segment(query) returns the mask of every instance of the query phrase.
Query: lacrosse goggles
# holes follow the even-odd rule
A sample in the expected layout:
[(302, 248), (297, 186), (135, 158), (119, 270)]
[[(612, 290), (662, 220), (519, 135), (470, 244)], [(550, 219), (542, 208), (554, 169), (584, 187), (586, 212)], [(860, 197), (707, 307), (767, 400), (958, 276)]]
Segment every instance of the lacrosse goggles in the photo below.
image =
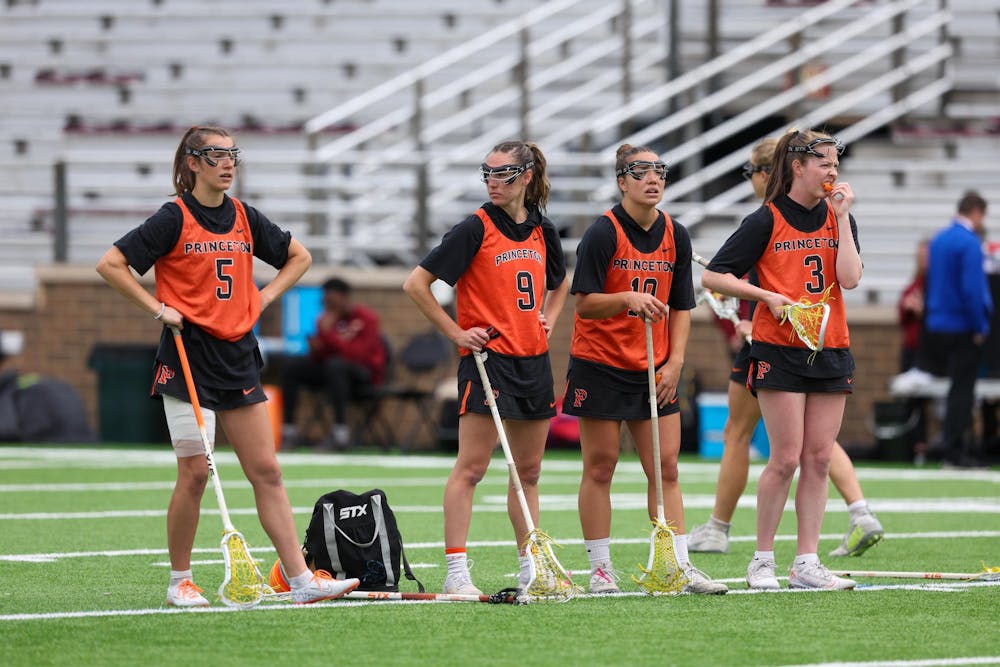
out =
[(656, 174), (660, 180), (665, 181), (668, 170), (668, 166), (665, 162), (659, 161), (634, 161), (626, 164), (626, 166), (616, 172), (617, 177), (623, 177), (627, 174), (636, 180), (642, 180), (651, 172)]
[(506, 185), (510, 185), (523, 173), (534, 166), (534, 161), (529, 161), (522, 165), (511, 164), (495, 167), (491, 167), (484, 163), (480, 164), (480, 170), (481, 178), (484, 183), (491, 181), (499, 181)]
[(815, 157), (824, 158), (827, 156), (817, 151), (816, 146), (827, 144), (833, 145), (836, 151), (837, 155), (842, 155), (846, 147), (841, 141), (833, 137), (825, 137), (812, 140), (804, 146), (788, 146), (787, 152), (792, 153), (806, 153)]
[(747, 161), (742, 166), (742, 175), (744, 179), (748, 180), (752, 179), (753, 175), (760, 172), (768, 174), (771, 172), (771, 165), (755, 165), (749, 161)]
[(213, 146), (206, 146), (199, 149), (187, 148), (186, 153), (202, 159), (211, 167), (216, 167), (220, 161), (227, 159), (233, 159), (233, 166), (238, 166), (241, 161), (239, 148), (234, 146), (230, 148)]

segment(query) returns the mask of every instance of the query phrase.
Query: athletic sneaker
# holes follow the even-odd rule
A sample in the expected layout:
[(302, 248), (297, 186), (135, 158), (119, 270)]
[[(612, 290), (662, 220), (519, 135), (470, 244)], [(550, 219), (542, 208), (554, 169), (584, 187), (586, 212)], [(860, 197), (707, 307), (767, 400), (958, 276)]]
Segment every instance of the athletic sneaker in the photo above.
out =
[(843, 538), (841, 544), (828, 555), (833, 556), (860, 556), (869, 548), (883, 539), (884, 535), (883, 527), (875, 516), (869, 512), (851, 519), (848, 531)]
[(468, 572), (464, 572), (459, 574), (451, 574), (447, 575), (443, 586), (443, 593), (447, 594), (470, 595), (483, 595), (482, 591), (474, 585)]
[(833, 575), (821, 562), (817, 561), (812, 563), (800, 564), (793, 564), (790, 570), (789, 581), (789, 587), (796, 589), (817, 589), (840, 590), (854, 589), (856, 582), (852, 580)]
[(728, 533), (717, 528), (710, 523), (705, 524), (698, 526), (691, 530), (688, 537), (688, 549), (692, 552), (717, 553), (729, 553), (729, 538)]
[(292, 589), (292, 599), (295, 604), (308, 604), (338, 598), (355, 589), (360, 583), (358, 578), (350, 578), (339, 580), (335, 579), (326, 570), (315, 570), (309, 584), (305, 587)]
[(589, 586), (589, 592), (592, 594), (614, 594), (620, 592), (617, 582), (619, 578), (611, 563), (607, 562), (599, 565), (591, 570), (591, 574)]
[(682, 589), (681, 593), (711, 595), (728, 593), (728, 587), (724, 584), (712, 580), (705, 574), (688, 562), (681, 565), (688, 582)]
[(177, 586), (168, 586), (166, 601), (166, 605), (177, 607), (206, 607), (210, 606), (209, 601), (202, 595), (203, 589), (194, 584), (190, 579), (184, 579)]
[(776, 565), (774, 561), (770, 559), (765, 559), (753, 558), (750, 563), (747, 569), (746, 579), (748, 588), (756, 590), (780, 590), (780, 585), (775, 574)]

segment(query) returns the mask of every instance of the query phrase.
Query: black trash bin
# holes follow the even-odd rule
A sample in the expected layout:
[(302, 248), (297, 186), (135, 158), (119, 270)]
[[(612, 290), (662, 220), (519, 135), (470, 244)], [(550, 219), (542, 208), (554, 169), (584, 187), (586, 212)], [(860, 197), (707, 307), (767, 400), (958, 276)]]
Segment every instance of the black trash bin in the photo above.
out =
[(877, 402), (873, 403), (873, 434), (876, 440), (877, 450), (881, 459), (888, 461), (913, 462), (915, 454), (914, 448), (917, 442), (920, 425), (920, 409), (904, 399), (895, 401)]
[(98, 422), (99, 439), (103, 442), (128, 443), (165, 443), (170, 441), (161, 401), (151, 398), (150, 393), (157, 346), (141, 344), (96, 344), (92, 350), (87, 364), (98, 374)]

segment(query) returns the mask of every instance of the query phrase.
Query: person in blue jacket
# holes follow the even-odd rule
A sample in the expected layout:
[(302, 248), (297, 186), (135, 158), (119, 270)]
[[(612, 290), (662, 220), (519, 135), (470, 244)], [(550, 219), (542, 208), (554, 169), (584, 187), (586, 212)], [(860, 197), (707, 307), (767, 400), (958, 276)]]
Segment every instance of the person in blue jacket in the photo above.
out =
[(959, 200), (957, 213), (948, 225), (933, 237), (930, 244), (926, 284), (925, 344), (921, 348), (927, 352), (926, 368), (935, 374), (948, 375), (950, 382), (942, 427), (941, 454), (945, 465), (972, 467), (979, 465), (970, 450), (975, 384), (985, 342), (988, 335), (993, 304), (984, 267), (982, 240), (987, 205), (985, 199), (975, 191), (968, 191)]

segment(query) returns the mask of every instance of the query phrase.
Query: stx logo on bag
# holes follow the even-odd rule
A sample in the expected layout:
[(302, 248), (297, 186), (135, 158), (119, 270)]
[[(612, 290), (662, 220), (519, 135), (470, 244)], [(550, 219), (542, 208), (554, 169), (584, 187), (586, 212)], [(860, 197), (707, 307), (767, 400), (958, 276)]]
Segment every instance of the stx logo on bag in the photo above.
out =
[(361, 582), (358, 591), (397, 592), (403, 576), (416, 582), (420, 593), (424, 591), (423, 585), (413, 576), (405, 557), (401, 535), (394, 515), (382, 490), (374, 489), (361, 494), (345, 490), (338, 490), (323, 495), (316, 501), (303, 546), (303, 553), (311, 570), (325, 570), (338, 579), (357, 577)]
[(367, 514), (368, 505), (355, 505), (357, 506), (344, 507), (340, 509), (339, 514), (340, 520), (346, 520), (346, 519), (364, 516)]

